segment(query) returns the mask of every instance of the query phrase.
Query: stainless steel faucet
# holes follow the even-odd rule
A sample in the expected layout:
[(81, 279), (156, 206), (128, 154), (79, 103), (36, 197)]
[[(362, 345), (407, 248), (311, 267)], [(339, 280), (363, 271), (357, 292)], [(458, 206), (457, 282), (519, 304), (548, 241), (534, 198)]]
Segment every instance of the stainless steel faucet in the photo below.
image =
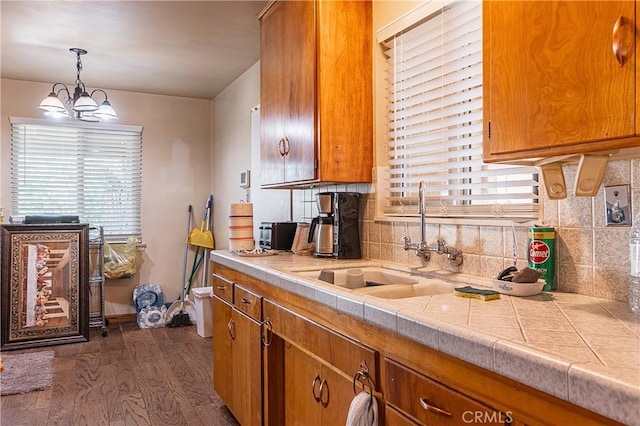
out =
[(464, 259), (461, 251), (455, 247), (446, 245), (446, 241), (439, 238), (434, 247), (430, 247), (426, 241), (426, 200), (424, 195), (425, 189), (425, 185), (422, 180), (419, 184), (418, 195), (419, 200), (418, 211), (420, 218), (420, 222), (421, 242), (412, 244), (409, 236), (403, 236), (402, 239), (404, 246), (404, 250), (415, 250), (417, 256), (429, 262), (430, 258), (430, 252), (434, 252), (440, 255), (446, 254), (448, 259), (456, 266), (460, 265)]

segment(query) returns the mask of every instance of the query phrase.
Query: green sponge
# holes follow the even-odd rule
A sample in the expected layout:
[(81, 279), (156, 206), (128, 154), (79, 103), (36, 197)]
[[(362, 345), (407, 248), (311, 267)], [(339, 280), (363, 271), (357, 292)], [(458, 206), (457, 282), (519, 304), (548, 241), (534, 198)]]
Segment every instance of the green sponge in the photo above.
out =
[(466, 286), (464, 287), (454, 288), (454, 295), (461, 297), (474, 298), (479, 299), (484, 301), (496, 299), (500, 299), (500, 295), (497, 291), (491, 290), (477, 289), (470, 286)]

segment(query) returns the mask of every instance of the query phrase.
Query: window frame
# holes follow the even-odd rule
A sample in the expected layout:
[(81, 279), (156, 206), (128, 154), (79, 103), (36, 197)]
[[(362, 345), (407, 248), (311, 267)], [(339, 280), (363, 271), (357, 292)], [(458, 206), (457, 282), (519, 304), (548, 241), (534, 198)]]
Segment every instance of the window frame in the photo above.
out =
[[(99, 123), (88, 123), (75, 120), (54, 121), (46, 119), (15, 117), (9, 117), (10, 125), (10, 183), (9, 188), (12, 220), (22, 221), (26, 215), (78, 215), (81, 222), (103, 227), (105, 231), (105, 240), (112, 243), (125, 242), (134, 235), (140, 243), (142, 239), (142, 146), (143, 126)], [(29, 130), (29, 125), (36, 136), (51, 130), (50, 140), (36, 142), (53, 155), (56, 151), (56, 147), (52, 148), (51, 143), (55, 136), (56, 128), (67, 128), (60, 131), (58, 143), (63, 151), (66, 144), (70, 150), (70, 162), (78, 163), (78, 157), (84, 158), (83, 167), (78, 167), (79, 176), (75, 175), (83, 184), (75, 188), (76, 197), (69, 197), (69, 202), (82, 199), (82, 202), (77, 202), (77, 211), (64, 207), (41, 209), (41, 202), (27, 202), (21, 203), (17, 196), (20, 183), (18, 179), (23, 178), (34, 165), (27, 163), (18, 164), (20, 158), (28, 157), (28, 153), (20, 156), (14, 151), (21, 148), (26, 149), (30, 142), (28, 138), (34, 136), (24, 134), (16, 141), (14, 135)], [(93, 170), (110, 170), (112, 176), (117, 169), (121, 183), (118, 187), (124, 194), (124, 207), (130, 211), (115, 218), (108, 214), (108, 209), (95, 210), (107, 193), (107, 200), (113, 200), (114, 195), (107, 191), (97, 189), (87, 203), (81, 194), (94, 183), (104, 183), (105, 179), (100, 173), (85, 174), (81, 173), (93, 166)], [(105, 218), (103, 223), (95, 223), (82, 216), (101, 216)], [(36, 180), (31, 182), (31, 187), (26, 194), (33, 194), (39, 190)], [(59, 189), (69, 191), (68, 182), (60, 178), (62, 183)], [(63, 195), (53, 198), (62, 204), (65, 199)], [(93, 154), (80, 154), (81, 150), (94, 150)], [(118, 226), (123, 217), (127, 225), (123, 228)], [(101, 138), (105, 135), (114, 137), (113, 141)], [(107, 168), (106, 161), (115, 162)], [(127, 156), (127, 160), (117, 160), (123, 156)], [(95, 213), (86, 213), (92, 209)], [(74, 130), (78, 135), (71, 135)], [(45, 170), (48, 165), (43, 164)]]
[[(472, 214), (459, 212), (454, 204), (448, 212), (446, 205), (443, 209), (434, 198), (427, 199), (427, 209), (426, 214), (432, 221), (440, 223), (479, 224), (491, 224), (515, 221), (524, 222), (538, 219), (541, 214), (541, 201), (539, 193), (540, 177), (537, 168), (524, 165), (522, 170), (529, 170), (530, 174), (525, 175), (527, 178), (525, 188), (529, 187), (530, 180), (536, 184), (531, 186), (530, 197), (531, 202), (526, 202), (515, 208), (517, 202), (511, 205), (489, 202), (482, 207), (477, 207), (479, 212)], [(403, 199), (406, 205), (399, 207), (389, 207), (389, 200), (391, 189), (389, 178), (388, 144), (391, 139), (387, 137), (388, 127), (386, 98), (390, 95), (387, 85), (381, 83), (378, 87), (384, 92), (375, 98), (380, 102), (386, 102), (377, 109), (383, 113), (377, 132), (380, 139), (376, 145), (378, 155), (375, 173), (376, 207), (376, 220), (404, 220), (418, 215), (417, 202), (417, 188), (419, 179), (407, 186), (407, 192), (411, 195)], [(424, 22), (441, 14), (441, 10), (451, 7), (457, 1), (427, 1), (375, 32), (380, 51), (380, 58), (385, 58), (377, 61), (376, 66), (385, 67), (377, 72), (380, 83), (383, 78), (390, 79), (387, 68), (384, 44), (402, 34), (420, 26)], [(484, 163), (484, 168), (504, 167), (502, 164)], [(512, 168), (517, 166), (505, 166)]]

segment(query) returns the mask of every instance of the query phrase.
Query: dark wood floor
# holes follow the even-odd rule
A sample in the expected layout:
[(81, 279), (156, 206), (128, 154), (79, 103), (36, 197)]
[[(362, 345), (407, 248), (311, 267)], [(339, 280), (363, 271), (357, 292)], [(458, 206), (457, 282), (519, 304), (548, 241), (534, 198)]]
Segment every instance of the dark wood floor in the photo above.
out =
[(50, 389), (23, 395), (8, 395), (0, 398), (0, 426), (87, 425), (154, 425), (203, 425), (238, 425), (214, 390), (212, 384), (212, 339), (198, 336), (195, 326), (172, 328), (140, 329), (135, 323), (110, 324), (108, 335), (102, 338), (99, 327), (92, 329), (90, 342), (16, 351), (12, 353), (45, 350), (55, 350), (53, 385)]

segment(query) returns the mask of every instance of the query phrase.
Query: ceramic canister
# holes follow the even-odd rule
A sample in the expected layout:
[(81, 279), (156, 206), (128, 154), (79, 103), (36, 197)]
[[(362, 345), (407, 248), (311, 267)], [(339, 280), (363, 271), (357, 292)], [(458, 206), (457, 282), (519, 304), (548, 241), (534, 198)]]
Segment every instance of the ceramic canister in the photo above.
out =
[(253, 207), (252, 203), (232, 203), (229, 208), (229, 250), (253, 250), (255, 247), (255, 243), (253, 235)]

